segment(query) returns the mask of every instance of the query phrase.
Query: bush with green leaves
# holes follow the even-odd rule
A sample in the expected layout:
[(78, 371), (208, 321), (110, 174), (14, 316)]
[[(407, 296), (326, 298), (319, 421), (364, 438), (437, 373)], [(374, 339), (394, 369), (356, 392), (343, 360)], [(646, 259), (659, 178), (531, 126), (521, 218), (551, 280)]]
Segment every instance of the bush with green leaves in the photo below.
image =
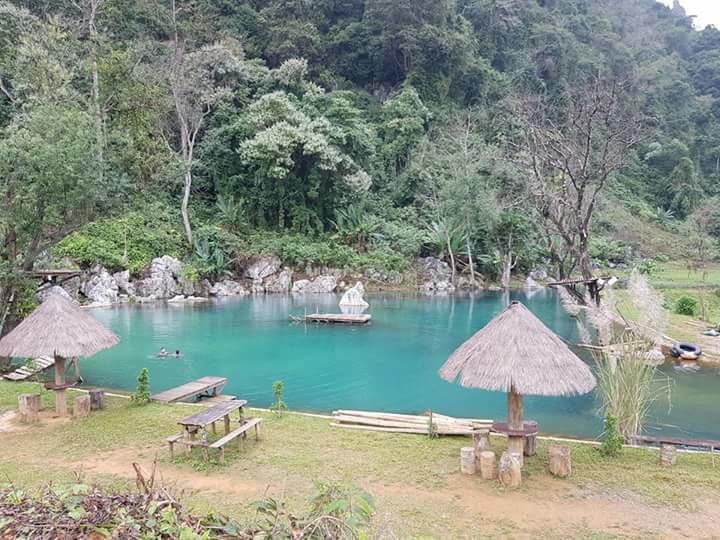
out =
[(593, 237), (590, 242), (590, 253), (593, 260), (604, 263), (611, 262), (617, 262), (625, 260), (625, 245), (621, 242), (610, 239), (606, 237)]
[(636, 267), (638, 271), (642, 274), (647, 276), (651, 276), (656, 273), (658, 268), (657, 264), (654, 260), (646, 259), (640, 262)]
[(602, 436), (602, 442), (599, 451), (604, 457), (614, 457), (620, 454), (622, 450), (624, 442), (624, 436), (617, 431), (617, 420), (613, 415), (608, 413), (605, 417), (604, 422), (604, 430)]
[(695, 298), (688, 296), (682, 296), (676, 300), (674, 308), (674, 312), (677, 314), (689, 316), (696, 316), (698, 309), (698, 302)]
[(119, 217), (93, 222), (66, 237), (58, 243), (54, 250), (54, 256), (67, 257), (81, 265), (88, 266), (98, 263), (112, 270), (128, 269), (132, 272), (136, 272), (149, 264), (153, 258), (165, 255), (180, 257), (186, 250), (185, 243), (181, 231), (176, 225), (177, 220), (161, 207), (143, 212), (131, 212)]
[(150, 403), (150, 392), (149, 373), (147, 368), (142, 368), (137, 378), (137, 386), (135, 391), (130, 398), (133, 405), (140, 406)]

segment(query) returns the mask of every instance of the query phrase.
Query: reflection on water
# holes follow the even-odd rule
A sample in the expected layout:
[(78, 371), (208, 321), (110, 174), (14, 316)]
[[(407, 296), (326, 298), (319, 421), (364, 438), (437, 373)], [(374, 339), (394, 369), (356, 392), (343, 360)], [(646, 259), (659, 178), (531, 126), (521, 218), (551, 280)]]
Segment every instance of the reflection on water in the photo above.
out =
[[(504, 394), (466, 389), (444, 382), (436, 373), (452, 351), (515, 298), (525, 303), (545, 323), (572, 344), (578, 341), (575, 321), (566, 315), (553, 291), (513, 292), (510, 298), (501, 293), (483, 293), (473, 297), (439, 296), (368, 295), (373, 322), (367, 326), (315, 326), (288, 322), (289, 315), (339, 312), (339, 295), (289, 296), (264, 296), (191, 305), (182, 304), (127, 306), (91, 311), (123, 338), (119, 345), (81, 363), (87, 384), (132, 390), (139, 369), (148, 367), (154, 392), (207, 375), (228, 376), (229, 382), (224, 392), (248, 399), (252, 405), (267, 406), (272, 401), (271, 385), (274, 380), (283, 379), (288, 407), (298, 410), (328, 411), (339, 408), (412, 412), (431, 410), (451, 415), (484, 418), (504, 418), (506, 406)], [(715, 372), (685, 373), (666, 365), (661, 371), (672, 380), (672, 408), (668, 410), (667, 400), (656, 403), (648, 432), (720, 439), (720, 414), (718, 406), (720, 379)], [(594, 394), (570, 398), (526, 397), (525, 406), (526, 417), (538, 420), (542, 431), (561, 434), (595, 436), (602, 430)], [(183, 352), (182, 358), (158, 358), (153, 355), (162, 347)], [(576, 352), (588, 362), (593, 362), (582, 350)]]

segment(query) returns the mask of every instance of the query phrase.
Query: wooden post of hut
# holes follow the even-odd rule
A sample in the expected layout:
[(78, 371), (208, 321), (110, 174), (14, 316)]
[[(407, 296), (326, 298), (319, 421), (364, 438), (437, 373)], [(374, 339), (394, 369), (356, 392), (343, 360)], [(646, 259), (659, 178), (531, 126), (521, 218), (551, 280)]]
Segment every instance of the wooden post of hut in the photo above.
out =
[(65, 379), (65, 358), (55, 355), (55, 375), (54, 384), (56, 408), (57, 415), (62, 417), (67, 415), (67, 407), (65, 387), (66, 386)]
[(524, 439), (523, 414), (523, 396), (517, 393), (513, 384), (507, 396), (508, 408), (508, 453), (519, 455), (520, 466), (523, 467)]

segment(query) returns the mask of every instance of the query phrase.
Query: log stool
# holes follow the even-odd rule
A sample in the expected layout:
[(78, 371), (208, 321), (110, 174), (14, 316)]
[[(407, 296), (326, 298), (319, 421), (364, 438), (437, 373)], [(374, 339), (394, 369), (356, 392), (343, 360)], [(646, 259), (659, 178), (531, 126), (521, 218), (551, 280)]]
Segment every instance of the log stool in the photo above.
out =
[(481, 479), (486, 480), (494, 480), (497, 476), (497, 466), (495, 453), (488, 450), (480, 452), (479, 458)]
[(571, 456), (571, 452), (570, 447), (552, 445), (549, 449), (549, 471), (555, 476), (562, 478), (568, 477), (572, 473)]
[(668, 443), (661, 443), (659, 459), (660, 465), (664, 467), (670, 467), (675, 465), (677, 457), (677, 450), (675, 445)]
[(502, 454), (498, 470), (498, 479), (501, 485), (508, 488), (516, 488), (520, 486), (522, 481), (522, 453), (512, 453), (507, 451)]
[(90, 413), (91, 403), (91, 399), (89, 395), (83, 395), (75, 397), (73, 405), (73, 417), (76, 418), (87, 417)]
[(476, 473), (475, 452), (473, 447), (462, 447), (460, 453), (460, 468), (462, 473), (465, 474), (471, 475)]
[(91, 410), (100, 410), (104, 408), (104, 401), (105, 393), (103, 389), (94, 388), (88, 391), (88, 395), (90, 396), (91, 406)]
[(18, 410), (21, 422), (28, 424), (34, 424), (39, 422), (40, 398), (40, 394), (22, 394), (18, 396)]

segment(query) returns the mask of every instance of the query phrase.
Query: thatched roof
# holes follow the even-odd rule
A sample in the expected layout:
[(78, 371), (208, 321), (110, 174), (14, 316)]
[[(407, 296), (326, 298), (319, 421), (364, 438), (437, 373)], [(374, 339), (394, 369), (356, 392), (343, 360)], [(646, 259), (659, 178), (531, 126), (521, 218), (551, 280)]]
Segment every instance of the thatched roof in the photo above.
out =
[(569, 349), (565, 343), (522, 304), (514, 301), (483, 328), (469, 339), (454, 352), (440, 370), (441, 378), (451, 382), (456, 380), (464, 387), (508, 392), (513, 386), (516, 392), (526, 395), (563, 396), (584, 394), (596, 387), (596, 381), (589, 367)]
[(66, 358), (91, 356), (99, 351), (113, 346), (119, 342), (119, 338), (88, 313), (71, 301), (58, 294), (51, 294), (30, 315), (0, 341), (0, 356), (11, 357), (35, 357), (56, 355)]

